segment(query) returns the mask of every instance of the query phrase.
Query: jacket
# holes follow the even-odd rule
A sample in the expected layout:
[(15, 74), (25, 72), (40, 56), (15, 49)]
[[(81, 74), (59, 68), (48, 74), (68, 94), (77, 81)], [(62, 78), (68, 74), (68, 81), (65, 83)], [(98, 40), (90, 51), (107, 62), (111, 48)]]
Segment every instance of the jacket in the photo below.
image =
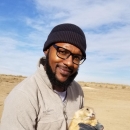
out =
[(65, 100), (63, 103), (62, 101), (58, 94), (54, 92), (54, 91), (42, 64), (39, 64), (39, 65), (36, 72), (31, 76), (27, 78), (17, 85), (10, 93), (5, 100), (3, 114), (1, 120), (0, 130), (67, 130), (70, 123), (74, 114), (74, 112), (83, 107), (83, 92), (81, 88), (77, 82), (73, 81), (69, 87), (68, 85), (67, 91), (67, 95)]

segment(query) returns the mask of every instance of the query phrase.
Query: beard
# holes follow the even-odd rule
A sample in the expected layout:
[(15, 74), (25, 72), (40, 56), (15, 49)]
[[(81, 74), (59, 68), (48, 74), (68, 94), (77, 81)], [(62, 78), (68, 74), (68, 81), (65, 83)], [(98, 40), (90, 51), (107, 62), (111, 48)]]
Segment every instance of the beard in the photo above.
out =
[(62, 82), (57, 79), (59, 78), (57, 78), (55, 73), (53, 72), (49, 63), (49, 55), (47, 54), (45, 63), (46, 73), (53, 87), (55, 87), (55, 86), (60, 88), (64, 88), (65, 91), (72, 82), (77, 75), (78, 73), (78, 71), (74, 73), (69, 77), (68, 78), (67, 80)]

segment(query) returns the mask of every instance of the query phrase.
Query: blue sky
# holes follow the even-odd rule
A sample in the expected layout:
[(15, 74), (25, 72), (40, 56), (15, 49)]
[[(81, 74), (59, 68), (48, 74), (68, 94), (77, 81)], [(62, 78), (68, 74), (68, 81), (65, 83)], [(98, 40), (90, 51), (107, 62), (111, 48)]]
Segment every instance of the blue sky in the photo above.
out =
[(126, 84), (130, 85), (130, 10), (129, 6), (130, 4), (130, 0), (93, 0), (72, 0), (74, 1), (66, 0), (46, 0), (1, 0), (0, 5), (0, 74), (8, 74), (29, 76), (35, 72), (37, 68), (37, 64), (40, 57), (44, 56), (42, 49), (45, 41), (49, 33), (54, 26), (58, 24), (65, 23), (73, 23), (81, 27), (85, 33), (87, 41), (87, 60), (81, 65), (79, 70), (79, 74), (76, 78), (77, 81), (95, 82), (110, 83), (122, 84)]

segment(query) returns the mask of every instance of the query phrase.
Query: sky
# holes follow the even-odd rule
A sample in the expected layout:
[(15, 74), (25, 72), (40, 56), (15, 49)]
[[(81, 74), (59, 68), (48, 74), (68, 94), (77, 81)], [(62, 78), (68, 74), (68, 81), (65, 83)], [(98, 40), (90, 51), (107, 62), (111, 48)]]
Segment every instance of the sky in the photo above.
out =
[(72, 23), (78, 25), (84, 32), (86, 37), (87, 43), (87, 51), (86, 49), (87, 58), (85, 62), (79, 67), (79, 72), (76, 78), (77, 81), (92, 82), (108, 83), (123, 84), (130, 85), (130, 0), (70, 0), (6, 0), (1, 0), (0, 3), (0, 74), (5, 74), (18, 75), (29, 76), (35, 72), (37, 68), (38, 61), (40, 57), (44, 56), (42, 49), (48, 35), (54, 26), (63, 23)]

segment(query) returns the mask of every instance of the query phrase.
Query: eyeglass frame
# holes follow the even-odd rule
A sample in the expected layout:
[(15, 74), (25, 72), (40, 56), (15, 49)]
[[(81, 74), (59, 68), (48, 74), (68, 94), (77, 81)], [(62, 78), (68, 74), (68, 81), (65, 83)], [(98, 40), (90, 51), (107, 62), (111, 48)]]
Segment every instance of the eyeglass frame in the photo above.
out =
[[(56, 49), (57, 52), (56, 53), (57, 56), (62, 59), (65, 60), (71, 56), (69, 55), (72, 55), (72, 62), (77, 65), (81, 65), (86, 59), (87, 58), (81, 55), (79, 56), (82, 56), (81, 60), (79, 61), (83, 60), (80, 64), (80, 61), (79, 64), (75, 63), (73, 60), (74, 59), (73, 56), (77, 55), (75, 54), (74, 54), (69, 50), (65, 48), (58, 46), (55, 44), (51, 45)], [(69, 52), (70, 54), (65, 58), (60, 57), (57, 53), (59, 48), (61, 48)]]

